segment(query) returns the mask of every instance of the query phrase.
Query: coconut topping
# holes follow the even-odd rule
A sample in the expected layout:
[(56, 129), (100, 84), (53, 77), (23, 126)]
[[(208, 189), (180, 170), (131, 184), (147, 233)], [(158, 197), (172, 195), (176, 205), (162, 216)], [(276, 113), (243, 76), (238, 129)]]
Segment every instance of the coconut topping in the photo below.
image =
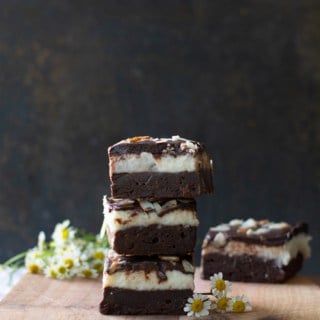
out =
[(250, 218), (246, 220), (238, 219), (234, 219), (227, 223), (224, 223), (210, 228), (208, 233), (204, 242), (204, 247), (210, 243), (217, 248), (223, 247), (232, 239), (239, 241), (254, 243), (261, 243), (267, 245), (281, 245), (297, 234), (302, 233), (308, 233), (308, 228), (306, 224), (302, 223), (292, 226), (285, 222), (271, 222), (267, 219), (261, 220), (257, 220)]
[(231, 229), (229, 225), (227, 224), (221, 224), (215, 227), (211, 227), (210, 230), (212, 231), (216, 231), (220, 232), (219, 231), (223, 232), (228, 231)]
[(283, 222), (275, 223), (270, 221), (266, 219), (262, 220), (256, 220), (252, 218), (245, 220), (239, 219), (233, 219), (228, 223), (224, 223), (214, 227), (210, 228), (210, 230), (215, 231), (220, 231), (224, 232), (232, 229), (236, 229), (238, 233), (244, 233), (250, 235), (256, 234), (257, 235), (266, 233), (272, 230), (282, 229), (286, 229), (290, 227), (289, 223)]
[(175, 210), (179, 208), (188, 208), (188, 207), (192, 208), (196, 205), (192, 199), (180, 199), (158, 200), (159, 201), (140, 199), (133, 200), (131, 199), (127, 199), (107, 198), (105, 195), (103, 198), (104, 214), (107, 214), (113, 210), (132, 210), (140, 207), (145, 213), (149, 213), (154, 212), (158, 215), (161, 216), (165, 214)]
[(179, 257), (175, 256), (159, 256), (159, 259), (163, 261), (175, 262), (179, 262)]
[(140, 207), (144, 210), (142, 211), (149, 212), (155, 211), (155, 207), (154, 207), (153, 203), (150, 202), (145, 200), (141, 200), (140, 202), (139, 200)]
[(179, 148), (183, 151), (185, 150), (193, 153), (198, 149), (199, 145), (200, 144), (196, 142), (179, 136), (180, 135), (174, 135), (170, 138), (154, 138), (150, 136), (137, 136), (125, 139), (119, 142), (118, 144), (125, 143), (138, 143), (144, 141), (150, 141), (156, 143), (163, 143), (167, 142), (167, 144), (166, 148), (161, 151), (164, 153), (169, 153), (174, 152), (175, 148), (174, 148), (173, 144), (177, 145), (177, 142), (180, 142)]
[(186, 260), (182, 260), (182, 264), (185, 271), (185, 272), (190, 273), (194, 272), (194, 268), (190, 262)]
[(217, 236), (215, 236), (213, 241), (213, 245), (218, 248), (225, 246), (226, 242), (227, 242), (226, 238), (222, 232), (220, 232), (215, 235)]

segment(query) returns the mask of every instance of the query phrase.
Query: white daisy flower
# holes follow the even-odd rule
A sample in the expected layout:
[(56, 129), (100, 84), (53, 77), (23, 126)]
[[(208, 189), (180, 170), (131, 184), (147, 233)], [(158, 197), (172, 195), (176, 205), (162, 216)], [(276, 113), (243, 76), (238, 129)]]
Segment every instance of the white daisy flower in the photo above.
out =
[(218, 298), (219, 297), (226, 296), (229, 291), (230, 293), (231, 289), (231, 282), (227, 281), (228, 280), (223, 280), (223, 275), (220, 271), (219, 273), (215, 273), (214, 275), (210, 277), (211, 283), (212, 288), (211, 286), (212, 295), (213, 295)]
[(37, 246), (40, 251), (41, 249), (41, 251), (45, 249), (45, 243), (46, 237), (44, 232), (42, 231), (41, 230), (38, 236), (38, 242)]
[(30, 258), (26, 257), (25, 261), (25, 265), (28, 271), (29, 272), (34, 274), (38, 274), (42, 273), (43, 269), (45, 266), (45, 265), (44, 261), (40, 258)]
[(211, 306), (211, 302), (208, 296), (196, 293), (194, 293), (192, 298), (188, 298), (187, 302), (183, 310), (187, 313), (187, 316), (196, 316), (194, 317), (199, 318), (202, 316), (206, 316), (209, 314), (209, 310)]
[(67, 241), (73, 239), (74, 239), (76, 231), (73, 227), (70, 226), (70, 221), (68, 220), (66, 220), (61, 223), (58, 223), (55, 227), (52, 237), (53, 240), (57, 247), (58, 246), (62, 245)]
[(236, 296), (231, 298), (228, 302), (227, 311), (232, 312), (236, 312), (238, 313), (250, 311), (252, 310), (252, 307), (250, 303), (248, 298), (244, 295), (240, 296)]
[(43, 252), (37, 247), (35, 247), (29, 250), (28, 251), (25, 258), (26, 263), (33, 260), (37, 259), (41, 259), (42, 254)]
[(67, 263), (66, 265), (60, 255), (54, 255), (49, 259), (48, 259), (46, 268), (45, 268), (44, 272), (46, 276), (62, 280), (70, 278), (75, 275), (75, 270), (73, 270), (69, 269)]
[(80, 266), (81, 263), (80, 260), (81, 251), (78, 249), (71, 246), (68, 246), (65, 251), (60, 252), (60, 256), (59, 259), (60, 263), (65, 265), (67, 268), (67, 269), (71, 270), (75, 268)]
[(222, 297), (218, 297), (217, 300), (212, 303), (212, 309), (216, 311), (217, 312), (223, 313), (227, 311), (228, 303), (231, 298), (230, 298), (226, 296), (220, 296)]
[(28, 271), (31, 273), (37, 274), (42, 272), (45, 266), (45, 262), (42, 257), (42, 253), (44, 253), (37, 247), (34, 248), (28, 251), (25, 257), (25, 265)]
[(61, 280), (69, 278), (73, 276), (73, 275), (67, 267), (62, 263), (61, 263), (54, 266), (53, 267), (54, 271), (55, 269), (57, 273), (57, 277), (56, 278)]
[(106, 254), (106, 250), (103, 248), (98, 247), (98, 248), (95, 249), (93, 253), (93, 259), (96, 260), (102, 260), (100, 261), (104, 260)]
[(104, 259), (108, 250), (108, 249), (103, 248), (99, 247), (97, 247), (89, 253), (92, 255), (89, 258), (88, 256), (87, 262), (89, 263), (90, 267), (91, 268), (95, 269), (98, 273), (101, 273), (103, 271), (104, 265)]
[(55, 264), (50, 264), (45, 267), (44, 272), (45, 276), (48, 277), (55, 278), (55, 280), (58, 276), (57, 267)]
[(93, 261), (91, 265), (93, 269), (95, 269), (98, 273), (102, 273), (104, 268), (104, 265), (102, 261)]
[(95, 250), (95, 245), (94, 247), (93, 243), (88, 243), (84, 245), (81, 256), (81, 261), (86, 262), (93, 259), (93, 257)]
[[(104, 263), (104, 258), (108, 250), (109, 246), (108, 242), (76, 228), (72, 227), (69, 219), (57, 224), (52, 235), (52, 243), (46, 242), (45, 232), (41, 231), (38, 236), (38, 245), (24, 253), (21, 259), (24, 259), (25, 265), (28, 271), (32, 273), (41, 273), (48, 277), (59, 279), (67, 279), (75, 276), (79, 276), (89, 278), (96, 278), (103, 271)], [(18, 261), (19, 256), (13, 261)]]
[(84, 264), (80, 267), (78, 275), (81, 277), (88, 278), (97, 278), (99, 275), (96, 269), (92, 268), (90, 268), (89, 264)]
[(88, 243), (84, 240), (79, 238), (74, 238), (71, 243), (74, 247), (79, 249), (82, 250), (86, 247)]

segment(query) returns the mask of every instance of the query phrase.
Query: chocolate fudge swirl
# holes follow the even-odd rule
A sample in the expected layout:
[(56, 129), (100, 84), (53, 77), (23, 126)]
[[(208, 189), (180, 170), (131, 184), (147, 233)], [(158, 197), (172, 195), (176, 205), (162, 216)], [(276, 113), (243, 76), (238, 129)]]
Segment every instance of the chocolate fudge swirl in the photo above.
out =
[(189, 269), (189, 266), (192, 267), (191, 262), (191, 256), (182, 257), (140, 256), (121, 256), (115, 255), (106, 260), (105, 271), (107, 273), (110, 275), (119, 272), (123, 272), (130, 273), (134, 272), (143, 271), (147, 278), (149, 273), (154, 272), (156, 273), (159, 280), (159, 283), (167, 280), (166, 272), (175, 270), (185, 274), (193, 274), (194, 272), (193, 268)]
[[(113, 146), (109, 147), (108, 151), (110, 156), (120, 156), (130, 154), (139, 154), (143, 152), (148, 152), (152, 153), (156, 157), (160, 157), (164, 154), (169, 154), (173, 156), (183, 154), (192, 153), (196, 150), (202, 151), (204, 147), (201, 143), (194, 141), (186, 139), (180, 138), (180, 137), (174, 140), (169, 138), (167, 139), (161, 139), (149, 137), (142, 137), (140, 140), (137, 136), (136, 138), (134, 138), (123, 140)], [(191, 148), (187, 146), (193, 146)]]
[[(156, 208), (152, 205), (155, 201), (161, 208), (159, 212), (157, 212), (158, 216), (161, 217), (173, 211), (178, 210), (189, 210), (196, 211), (196, 201), (193, 199), (161, 199), (156, 201), (150, 198), (148, 202), (151, 205), (147, 208), (141, 204), (147, 202), (142, 200), (136, 199), (116, 199), (108, 196), (108, 204), (107, 204), (109, 212), (113, 210), (141, 210), (147, 213), (156, 211)], [(170, 203), (175, 202), (172, 204)]]
[(230, 224), (223, 224), (224, 228), (211, 228), (207, 234), (204, 242), (203, 247), (205, 247), (210, 243), (214, 241), (216, 235), (221, 232), (224, 236), (227, 242), (228, 241), (232, 240), (255, 244), (270, 246), (280, 246), (284, 244), (293, 237), (298, 234), (303, 233), (308, 234), (308, 227), (307, 223), (303, 222), (298, 223), (294, 226), (284, 223), (282, 227), (276, 228), (272, 228), (272, 223), (267, 220), (261, 220), (259, 221), (255, 221), (255, 226), (246, 228), (244, 228), (240, 225), (235, 226)]

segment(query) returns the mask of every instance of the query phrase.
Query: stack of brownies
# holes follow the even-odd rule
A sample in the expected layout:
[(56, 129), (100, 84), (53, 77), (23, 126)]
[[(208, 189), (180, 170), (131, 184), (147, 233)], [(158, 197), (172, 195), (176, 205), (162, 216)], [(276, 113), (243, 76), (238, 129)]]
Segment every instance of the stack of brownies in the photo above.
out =
[(103, 277), (103, 299), (99, 306), (102, 314), (183, 314), (183, 308), (189, 297), (193, 295), (194, 283), (193, 255), (196, 239), (198, 222), (194, 197), (213, 192), (212, 175), (212, 165), (203, 144), (176, 136), (161, 139), (144, 136), (123, 140), (108, 149), (112, 198), (104, 197), (104, 224), (111, 248), (106, 259)]

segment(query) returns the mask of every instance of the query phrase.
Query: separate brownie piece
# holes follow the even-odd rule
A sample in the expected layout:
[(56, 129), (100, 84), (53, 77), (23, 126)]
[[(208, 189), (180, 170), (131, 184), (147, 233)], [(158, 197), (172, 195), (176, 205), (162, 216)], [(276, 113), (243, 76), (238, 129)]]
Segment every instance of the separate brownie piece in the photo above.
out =
[(105, 268), (103, 276), (103, 287), (104, 293), (102, 302), (100, 304), (100, 312), (104, 314), (126, 314), (130, 315), (161, 314), (184, 314), (183, 308), (188, 298), (192, 296), (194, 287), (194, 269), (191, 263), (190, 256), (185, 258), (170, 256), (149, 257), (137, 256), (118, 256), (111, 250), (106, 259)]
[(207, 279), (213, 274), (219, 272), (223, 272), (225, 279), (233, 281), (256, 282), (268, 282), (272, 283), (283, 282), (293, 276), (301, 269), (304, 259), (310, 256), (310, 251), (309, 242), (311, 238), (308, 234), (308, 227), (306, 223), (300, 223), (295, 226), (292, 226), (285, 222), (275, 223), (268, 220), (263, 220), (257, 221), (253, 219), (249, 219), (245, 221), (235, 219), (226, 224), (222, 224), (215, 227), (210, 228), (203, 242), (201, 260), (201, 277)]
[(170, 138), (135, 137), (124, 140), (108, 148), (109, 162), (109, 171), (111, 182), (111, 192), (113, 197), (118, 198), (129, 198), (133, 199), (140, 198), (192, 198), (199, 195), (213, 192), (212, 173), (212, 164), (203, 145), (197, 142), (182, 138), (178, 136), (174, 136)]
[(142, 200), (120, 199), (108, 198), (104, 197), (103, 203), (105, 219), (104, 224), (106, 228), (109, 242), (112, 249), (119, 254), (136, 255), (184, 255), (193, 253), (196, 240), (197, 228), (199, 223), (196, 213), (196, 202), (192, 199), (178, 199), (150, 201)]

